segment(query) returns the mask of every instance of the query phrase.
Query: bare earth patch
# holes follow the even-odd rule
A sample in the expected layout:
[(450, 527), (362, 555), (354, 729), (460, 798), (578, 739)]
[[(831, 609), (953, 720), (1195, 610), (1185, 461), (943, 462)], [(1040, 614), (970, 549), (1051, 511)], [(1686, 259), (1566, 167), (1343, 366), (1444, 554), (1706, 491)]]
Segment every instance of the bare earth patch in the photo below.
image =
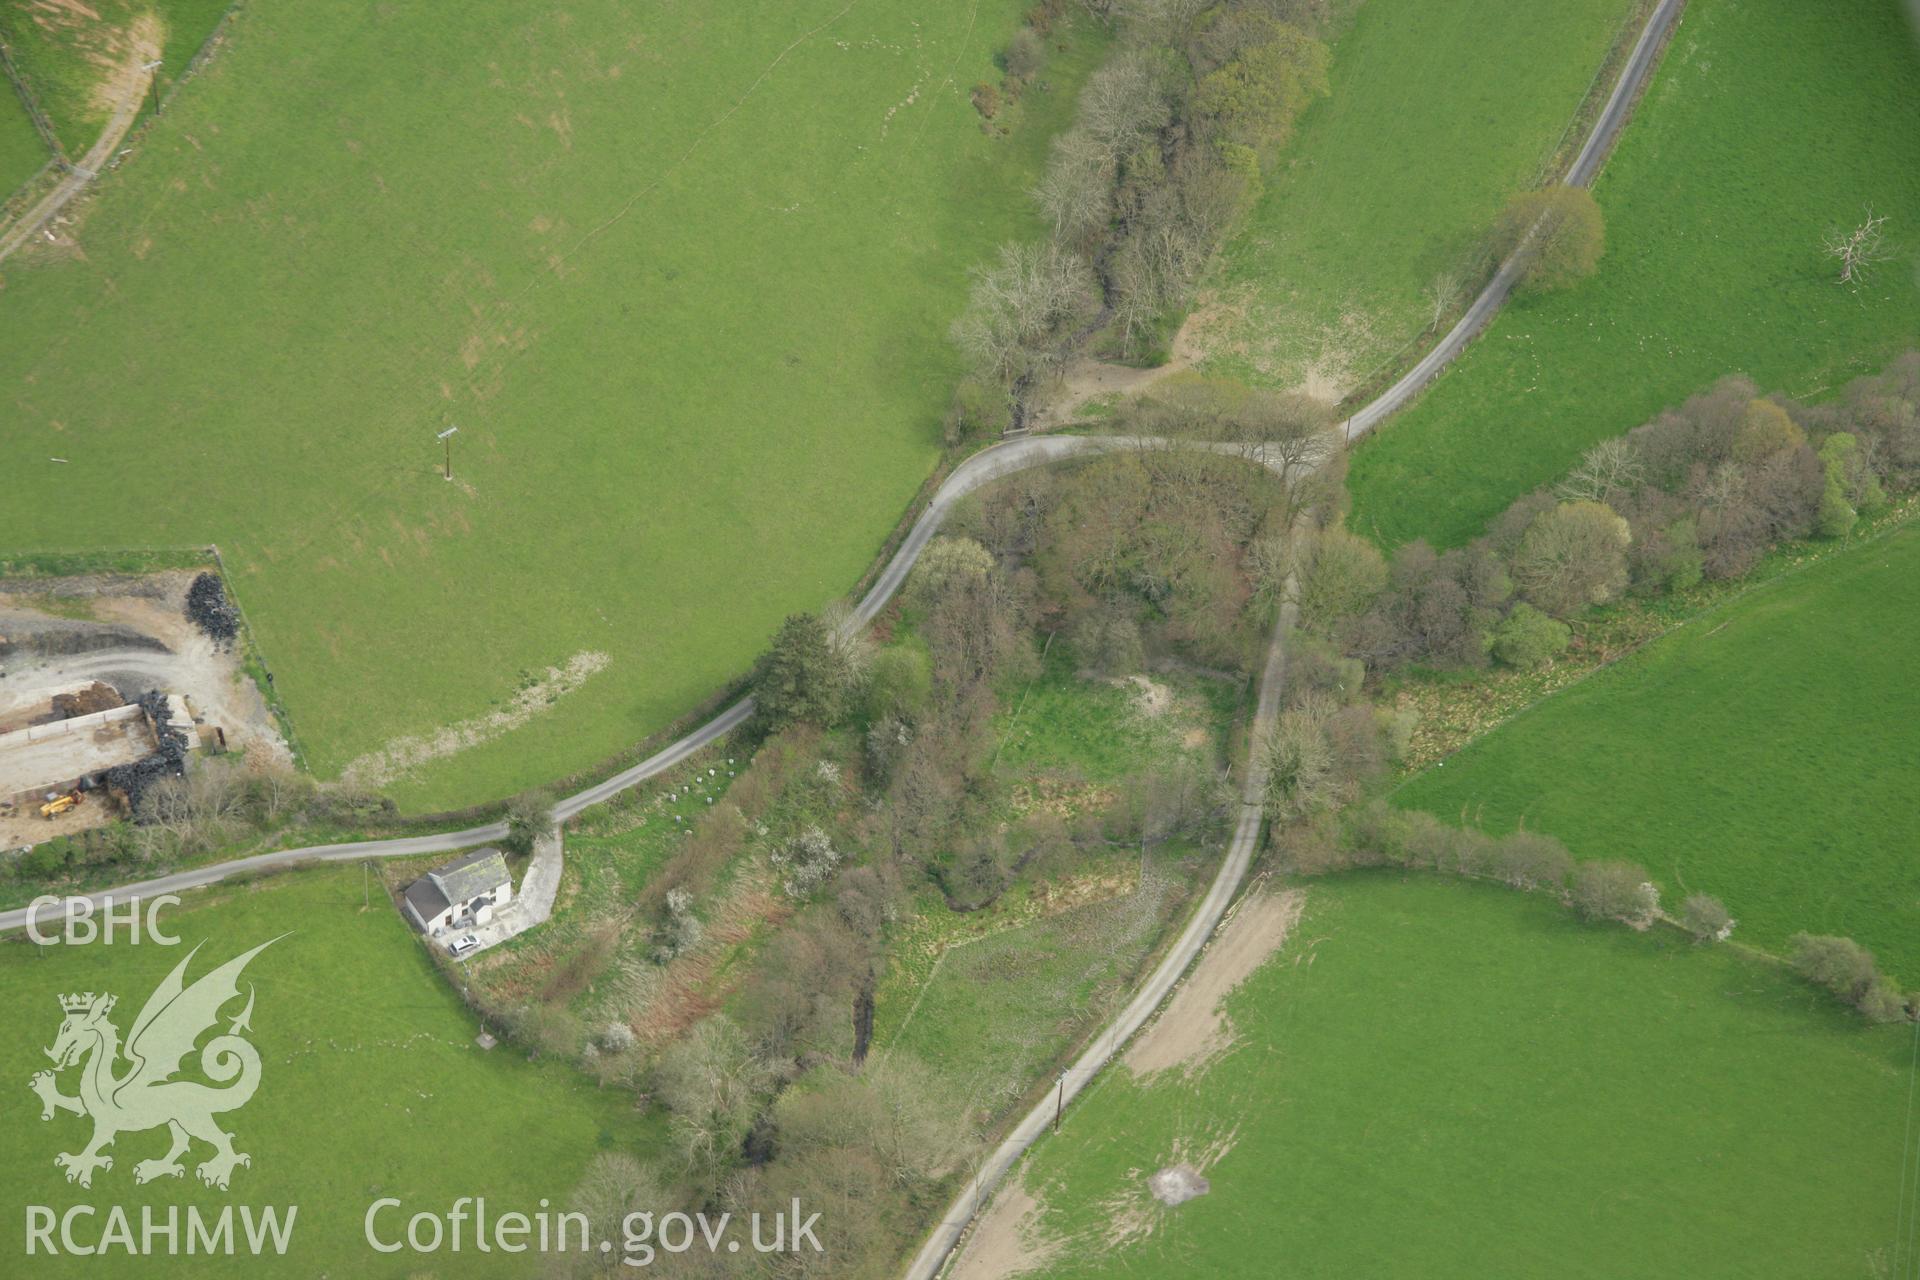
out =
[(1176, 1140), (1164, 1166), (1142, 1181), (1143, 1170), (1136, 1168), (1127, 1171), (1129, 1185), (1099, 1203), (1105, 1229), (1095, 1248), (1109, 1250), (1128, 1247), (1148, 1238), (1164, 1223), (1171, 1209), (1212, 1189), (1206, 1174), (1233, 1148), (1237, 1140), (1237, 1128), (1205, 1138), (1187, 1137)]
[(1218, 319), (1204, 331), (1205, 356), (1243, 361), (1263, 384), (1300, 392), (1329, 403), (1337, 403), (1389, 355), (1390, 341), (1381, 336), (1382, 317), (1355, 304), (1344, 307), (1331, 323), (1304, 314), (1284, 300), (1257, 294), (1243, 285), (1217, 309)]
[(1139, 1036), (1125, 1054), (1126, 1065), (1138, 1079), (1178, 1067), (1190, 1079), (1230, 1048), (1236, 1035), (1220, 1004), (1280, 947), (1303, 913), (1305, 890), (1290, 890), (1279, 893), (1257, 891), (1242, 903), (1214, 939), (1164, 1011)]
[(1211, 1189), (1209, 1181), (1195, 1169), (1185, 1164), (1176, 1164), (1159, 1170), (1148, 1179), (1148, 1188), (1153, 1197), (1162, 1204), (1173, 1207), (1207, 1193)]
[(1009, 1181), (996, 1195), (985, 1212), (978, 1219), (950, 1274), (950, 1280), (996, 1280), (1042, 1269), (1058, 1255), (1065, 1241), (1043, 1237), (1037, 1227), (1046, 1206), (1027, 1190), (1023, 1174)]
[(1159, 718), (1174, 705), (1174, 692), (1166, 685), (1155, 681), (1144, 675), (1135, 675), (1113, 681), (1120, 687), (1132, 686), (1135, 692), (1135, 708), (1143, 715), (1149, 718)]

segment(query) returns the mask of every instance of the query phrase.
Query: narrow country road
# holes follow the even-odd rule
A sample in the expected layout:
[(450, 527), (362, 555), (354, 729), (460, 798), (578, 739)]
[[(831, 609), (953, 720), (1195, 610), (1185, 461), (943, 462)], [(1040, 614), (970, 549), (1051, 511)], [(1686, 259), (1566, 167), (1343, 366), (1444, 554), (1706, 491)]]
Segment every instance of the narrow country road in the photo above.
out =
[[(1018, 1122), (960, 1191), (906, 1271), (907, 1280), (936, 1280), (966, 1229), (1003, 1177), (1046, 1129), (1065, 1102), (1073, 1099), (1162, 1003), (1208, 941), (1243, 880), (1261, 831), (1261, 799), (1267, 779), (1261, 747), (1278, 708), (1285, 677), (1285, 638), (1292, 619), (1289, 608), (1276, 626), (1262, 674), (1236, 830), (1215, 880), (1181, 936), (1130, 1003), (1113, 1021), (1093, 1034), (1087, 1050), (1062, 1076), (1055, 1089)], [(1569, 185), (1590, 185), (1627, 119), (1684, 4), (1684, 0), (1661, 0), (1650, 16), (1589, 135), (1566, 176)], [(1346, 439), (1356, 440), (1406, 404), (1484, 328), (1510, 295), (1518, 271), (1511, 259), (1503, 265), (1456, 326), (1417, 366), (1348, 421)]]

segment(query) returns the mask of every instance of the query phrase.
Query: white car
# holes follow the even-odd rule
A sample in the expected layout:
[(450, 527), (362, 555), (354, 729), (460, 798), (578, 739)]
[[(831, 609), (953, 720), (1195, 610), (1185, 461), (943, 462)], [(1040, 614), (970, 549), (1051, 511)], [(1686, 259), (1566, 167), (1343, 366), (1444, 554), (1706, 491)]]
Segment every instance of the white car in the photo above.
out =
[(457, 958), (473, 950), (477, 949), (480, 945), (477, 936), (472, 933), (466, 933), (446, 944), (447, 953), (452, 957)]

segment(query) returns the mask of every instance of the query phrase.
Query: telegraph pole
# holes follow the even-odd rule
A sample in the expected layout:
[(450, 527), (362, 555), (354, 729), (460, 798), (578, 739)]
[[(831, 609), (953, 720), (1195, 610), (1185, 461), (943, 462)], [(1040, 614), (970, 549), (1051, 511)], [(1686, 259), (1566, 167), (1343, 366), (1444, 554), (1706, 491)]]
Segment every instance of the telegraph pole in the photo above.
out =
[(443, 442), (445, 448), (444, 479), (450, 482), (452, 478), (451, 469), (451, 438), (459, 429), (456, 424), (439, 433), (436, 438)]
[(158, 97), (158, 70), (163, 64), (163, 59), (157, 59), (142, 65), (142, 70), (148, 73), (150, 77), (152, 112), (156, 116), (160, 111), (160, 101)]

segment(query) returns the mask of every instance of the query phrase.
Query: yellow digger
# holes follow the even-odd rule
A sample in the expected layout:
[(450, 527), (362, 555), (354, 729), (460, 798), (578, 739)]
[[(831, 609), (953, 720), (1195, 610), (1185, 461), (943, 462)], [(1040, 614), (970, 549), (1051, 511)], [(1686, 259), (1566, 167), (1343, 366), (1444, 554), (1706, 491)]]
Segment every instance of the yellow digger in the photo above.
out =
[(83, 794), (79, 789), (75, 789), (52, 799), (39, 808), (42, 818), (52, 819), (78, 806), (83, 801)]

